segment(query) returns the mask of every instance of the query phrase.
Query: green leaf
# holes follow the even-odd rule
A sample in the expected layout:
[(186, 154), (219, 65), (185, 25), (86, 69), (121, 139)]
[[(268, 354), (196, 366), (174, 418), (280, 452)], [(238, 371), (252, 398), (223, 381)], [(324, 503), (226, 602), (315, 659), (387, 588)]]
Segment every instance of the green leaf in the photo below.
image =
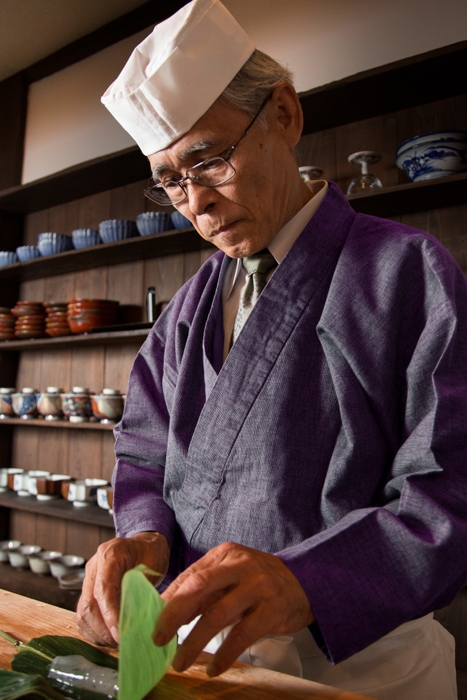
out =
[(81, 655), (93, 663), (115, 669), (118, 669), (118, 660), (114, 657), (81, 640), (72, 637), (48, 635), (32, 639), (26, 644), (21, 646), (19, 651), (13, 658), (11, 664), (13, 669), (24, 673), (37, 674), (47, 678), (49, 665), (56, 656)]
[(141, 700), (158, 683), (168, 670), (177, 649), (177, 639), (176, 635), (165, 647), (157, 647), (151, 639), (157, 619), (164, 606), (160, 595), (144, 574), (152, 575), (156, 573), (142, 565), (126, 572), (123, 578), (119, 628), (119, 700)]
[(17, 698), (27, 698), (31, 700), (41, 699), (52, 700), (64, 700), (64, 696), (52, 689), (45, 679), (39, 675), (31, 675), (0, 669), (0, 700), (14, 700)]

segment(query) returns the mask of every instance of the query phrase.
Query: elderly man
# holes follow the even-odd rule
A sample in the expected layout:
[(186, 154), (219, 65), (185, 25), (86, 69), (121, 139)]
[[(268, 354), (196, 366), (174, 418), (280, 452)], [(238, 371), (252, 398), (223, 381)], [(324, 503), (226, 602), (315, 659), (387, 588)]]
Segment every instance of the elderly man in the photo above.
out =
[(155, 325), (133, 364), (124, 416), (116, 430), (115, 515), (118, 538), (102, 545), (89, 564), (78, 612), (78, 627), (92, 642), (116, 644), (120, 582), (125, 571), (142, 562), (162, 575), (166, 605), (154, 633), (155, 644), (164, 644), (180, 629), (182, 642), (173, 665), (179, 671), (186, 669), (205, 646), (216, 652), (207, 672), (219, 675), (238, 657), (385, 700), (456, 700), (452, 637), (433, 620), (432, 611), (447, 604), (467, 578), (467, 519), (465, 473), (467, 446), (467, 288), (462, 274), (447, 252), (428, 234), (391, 222), (354, 213), (336, 186), (321, 180), (310, 189), (300, 180), (294, 150), (302, 130), (302, 111), (288, 71), (257, 50), (218, 0), (195, 0), (160, 26), (138, 48), (102, 100), (148, 155), (153, 175), (145, 194), (161, 205), (174, 205), (218, 250), (180, 290)]

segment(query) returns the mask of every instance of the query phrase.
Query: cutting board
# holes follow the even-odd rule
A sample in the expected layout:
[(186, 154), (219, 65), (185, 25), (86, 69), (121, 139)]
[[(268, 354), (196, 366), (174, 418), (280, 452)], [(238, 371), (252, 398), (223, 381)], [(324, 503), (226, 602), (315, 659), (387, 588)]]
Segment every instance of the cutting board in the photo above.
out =
[[(273, 698), (283, 700), (367, 700), (367, 696), (331, 688), (320, 684), (245, 664), (237, 663), (218, 678), (209, 678), (204, 671), (211, 655), (202, 653), (195, 664), (182, 674), (170, 670), (156, 688), (147, 696), (148, 700), (266, 700)], [(75, 629), (75, 613), (40, 602), (0, 589), (0, 628), (15, 638), (25, 642), (34, 637), (50, 634), (82, 638)], [(12, 645), (0, 638), (0, 667), (9, 669), (15, 650)], [(118, 654), (114, 651), (109, 653)]]

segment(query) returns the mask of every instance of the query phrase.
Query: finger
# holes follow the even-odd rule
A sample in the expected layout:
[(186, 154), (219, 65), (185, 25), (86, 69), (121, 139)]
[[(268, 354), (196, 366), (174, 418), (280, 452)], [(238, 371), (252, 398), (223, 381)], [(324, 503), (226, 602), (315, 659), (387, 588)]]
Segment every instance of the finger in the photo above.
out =
[(167, 644), (181, 626), (191, 621), (223, 596), (230, 588), (234, 582), (232, 573), (220, 567), (215, 569), (209, 569), (187, 573), (182, 582), (178, 582), (176, 592), (171, 595), (167, 603), (166, 591), (161, 595), (166, 604), (160, 615), (156, 625), (153, 637), (154, 643), (160, 646)]
[(247, 613), (251, 597), (247, 592), (236, 589), (215, 602), (204, 612), (199, 620), (178, 650), (172, 664), (175, 670), (180, 672), (185, 670), (196, 660), (200, 653), (206, 646), (220, 631), (224, 630), (235, 623)]
[(219, 675), (231, 667), (241, 654), (259, 639), (270, 632), (270, 625), (261, 620), (262, 614), (256, 610), (245, 616), (232, 627), (227, 636), (208, 664), (206, 669), (207, 675), (211, 677)]

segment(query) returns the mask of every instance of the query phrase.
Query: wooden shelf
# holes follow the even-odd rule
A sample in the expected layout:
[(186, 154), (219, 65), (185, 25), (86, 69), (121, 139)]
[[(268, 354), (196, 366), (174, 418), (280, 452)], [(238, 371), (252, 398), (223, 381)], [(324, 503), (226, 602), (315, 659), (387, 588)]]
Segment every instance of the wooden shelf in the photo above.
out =
[(16, 263), (0, 268), (0, 280), (11, 281), (9, 280), (24, 281), (64, 274), (82, 270), (93, 269), (97, 267), (125, 263), (150, 257), (172, 255), (178, 253), (214, 248), (214, 246), (203, 239), (193, 228), (170, 230), (148, 236), (139, 236), (121, 241), (93, 246), (84, 249), (68, 251), (53, 255), (38, 258), (22, 263)]
[(64, 420), (50, 421), (42, 418), (32, 419), (24, 419), (17, 417), (19, 418), (5, 418), (0, 420), (0, 426), (8, 426), (19, 425), (23, 426), (60, 429), (76, 429), (112, 431), (115, 423), (108, 424), (104, 424), (97, 422), (88, 421), (80, 423), (74, 423)]
[[(467, 60), (467, 40), (458, 43), (354, 75), (300, 94), (300, 98), (304, 112), (304, 135), (383, 114), (451, 97), (465, 92), (465, 67)], [(150, 174), (147, 160), (135, 146), (122, 151), (91, 160), (30, 183), (0, 191), (0, 210), (17, 214), (30, 213), (93, 194), (148, 178)], [(55, 274), (49, 271), (40, 274)]]
[(105, 510), (96, 505), (91, 505), (84, 507), (75, 507), (72, 503), (61, 498), (49, 501), (39, 501), (33, 496), (19, 496), (15, 493), (11, 491), (0, 493), (0, 507), (10, 508), (16, 510), (39, 514), (71, 521), (99, 526), (114, 529), (114, 524), (112, 515)]
[(362, 194), (348, 195), (348, 200), (355, 211), (382, 217), (411, 213), (419, 211), (463, 204), (467, 201), (467, 173), (460, 174), (417, 183), (411, 183), (385, 188), (381, 190)]
[(6, 563), (0, 564), (0, 588), (47, 603), (73, 611), (75, 611), (80, 591), (61, 589), (57, 579), (51, 576), (42, 576), (35, 574), (29, 570), (15, 568)]
[(61, 349), (80, 346), (84, 345), (88, 346), (99, 345), (115, 345), (126, 344), (130, 342), (141, 343), (146, 339), (149, 333), (150, 329), (137, 329), (139, 330), (116, 331), (115, 332), (91, 333), (79, 334), (54, 338), (42, 338), (23, 340), (14, 340), (0, 341), (0, 351), (23, 351), (49, 349), (57, 348)]

